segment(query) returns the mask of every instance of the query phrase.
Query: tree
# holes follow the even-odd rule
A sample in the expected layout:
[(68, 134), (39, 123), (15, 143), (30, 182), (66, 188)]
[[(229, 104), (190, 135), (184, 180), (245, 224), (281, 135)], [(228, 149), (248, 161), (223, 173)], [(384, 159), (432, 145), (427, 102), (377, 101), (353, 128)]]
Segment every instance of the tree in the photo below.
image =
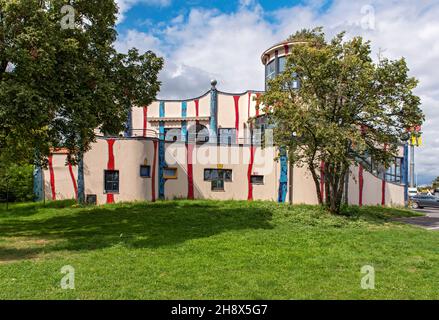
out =
[[(128, 54), (117, 53), (113, 45), (117, 35), (115, 28), (117, 8), (114, 0), (17, 0), (0, 0), (0, 153), (9, 153), (43, 165), (51, 148), (65, 148), (69, 150), (68, 161), (74, 164), (80, 162), (82, 156), (96, 139), (97, 131), (109, 134), (119, 134), (124, 128), (131, 105), (148, 105), (153, 101), (160, 87), (157, 75), (163, 66), (163, 59), (158, 57), (151, 51), (141, 54), (135, 49), (129, 50)], [(69, 22), (70, 26), (62, 26), (61, 22)], [(72, 14), (71, 18), (66, 20), (66, 14)]]
[(437, 177), (432, 183), (432, 188), (435, 190), (439, 190), (439, 177)]
[[(285, 71), (269, 83), (268, 90), (261, 98), (269, 118), (277, 126), (274, 135), (277, 144), (288, 148), (290, 160), (300, 166), (308, 166), (314, 181), (319, 202), (324, 205), (333, 213), (339, 213), (345, 185), (345, 178), (351, 166), (363, 163), (370, 158), (386, 167), (397, 153), (398, 144), (405, 138), (407, 129), (422, 123), (424, 116), (420, 108), (420, 99), (412, 92), (418, 83), (416, 79), (408, 76), (408, 68), (404, 59), (393, 61), (380, 57), (376, 63), (372, 61), (370, 43), (358, 36), (346, 42), (343, 33), (337, 35), (330, 42), (326, 41), (321, 27), (311, 30), (303, 30), (291, 36), (288, 40), (295, 43), (288, 58)], [(320, 189), (321, 178), (325, 184), (325, 200)], [(300, 85), (298, 90), (294, 84), (297, 80)]]

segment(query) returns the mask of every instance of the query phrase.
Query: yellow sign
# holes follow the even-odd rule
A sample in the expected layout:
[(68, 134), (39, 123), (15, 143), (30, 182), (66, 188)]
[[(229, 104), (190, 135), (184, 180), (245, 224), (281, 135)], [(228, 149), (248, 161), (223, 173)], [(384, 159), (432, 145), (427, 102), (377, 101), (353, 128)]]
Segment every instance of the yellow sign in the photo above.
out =
[(422, 138), (423, 137), (419, 136), (412, 135), (411, 141), (412, 145), (419, 147), (422, 146)]

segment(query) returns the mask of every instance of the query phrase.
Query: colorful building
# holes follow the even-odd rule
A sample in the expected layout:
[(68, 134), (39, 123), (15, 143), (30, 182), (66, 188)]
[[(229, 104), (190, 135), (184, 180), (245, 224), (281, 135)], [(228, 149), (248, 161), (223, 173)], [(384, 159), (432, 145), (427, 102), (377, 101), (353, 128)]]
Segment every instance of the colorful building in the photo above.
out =
[[(268, 145), (261, 148), (261, 141), (270, 138), (270, 132), (264, 121), (264, 115), (258, 100), (262, 92), (250, 91), (239, 93), (228, 93), (217, 90), (217, 83), (213, 80), (209, 91), (198, 97), (186, 100), (159, 100), (148, 106), (132, 108), (126, 132), (118, 137), (99, 136), (85, 156), (79, 168), (66, 164), (66, 152), (62, 150), (54, 151), (50, 157), (48, 169), (36, 171), (35, 194), (53, 200), (76, 198), (78, 189), (83, 187), (88, 202), (101, 204), (125, 201), (151, 201), (181, 198), (188, 199), (203, 199), (268, 200), (282, 202), (313, 204), (318, 203), (314, 183), (308, 170), (290, 163), (280, 147)], [(346, 183), (345, 201), (357, 205), (404, 205), (406, 201), (407, 171), (407, 147), (401, 146), (399, 155), (390, 169), (374, 168), (368, 161), (357, 167), (351, 167)], [(285, 66), (286, 57), (294, 43), (280, 43), (264, 52), (261, 59), (265, 67), (265, 76), (267, 80), (282, 72)], [(83, 170), (85, 181), (78, 181), (78, 170)], [(301, 83), (294, 83), (298, 88)], [(325, 186), (321, 183), (322, 192)]]

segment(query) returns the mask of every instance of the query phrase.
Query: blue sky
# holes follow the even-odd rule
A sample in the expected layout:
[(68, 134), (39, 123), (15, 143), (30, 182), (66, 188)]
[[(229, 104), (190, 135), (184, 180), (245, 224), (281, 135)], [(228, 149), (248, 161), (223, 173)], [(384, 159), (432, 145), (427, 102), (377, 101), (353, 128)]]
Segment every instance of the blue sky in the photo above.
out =
[[(190, 0), (186, 1), (182, 0), (175, 0), (171, 2), (166, 1), (162, 2), (140, 2), (131, 7), (131, 9), (124, 14), (125, 18), (118, 26), (118, 30), (122, 32), (132, 28), (143, 29), (148, 26), (159, 24), (165, 21), (169, 21), (180, 15), (187, 16), (192, 9), (197, 8), (209, 10), (217, 10), (223, 13), (233, 13), (239, 8), (241, 1), (213, 0)], [(306, 5), (307, 1), (287, 0), (262, 0), (257, 2), (263, 7), (266, 12), (272, 12), (283, 8), (287, 8), (298, 5)], [(322, 1), (319, 10), (323, 11), (330, 7), (331, 1)], [(268, 13), (266, 18), (271, 19)]]
[(165, 59), (165, 66), (160, 75), (162, 85), (159, 97), (187, 99), (200, 95), (209, 89), (211, 78), (217, 79), (220, 91), (241, 92), (249, 89), (264, 90), (264, 69), (260, 60), (261, 53), (273, 44), (285, 39), (299, 29), (323, 26), (328, 38), (342, 31), (347, 31), (347, 38), (360, 35), (372, 42), (372, 55), (375, 59), (379, 54), (392, 59), (405, 57), (410, 68), (411, 75), (419, 79), (420, 83), (415, 92), (421, 97), (423, 109), (427, 118), (423, 128), (424, 147), (417, 149), (416, 160), (419, 183), (428, 183), (439, 174), (439, 39), (439, 0), (303, 0), (299, 1), (293, 0), (240, 0), (230, 1), (210, 0), (116, 0), (121, 10), (117, 26), (119, 34), (116, 47), (120, 52), (135, 47), (142, 51), (152, 50)]

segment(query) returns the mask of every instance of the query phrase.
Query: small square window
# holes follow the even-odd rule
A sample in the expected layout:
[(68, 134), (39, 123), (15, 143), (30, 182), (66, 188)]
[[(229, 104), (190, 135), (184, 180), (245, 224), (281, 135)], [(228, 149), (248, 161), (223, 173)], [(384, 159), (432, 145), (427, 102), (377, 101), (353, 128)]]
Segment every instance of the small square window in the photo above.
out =
[(166, 167), (168, 168), (164, 168), (164, 172), (163, 174), (165, 179), (177, 179), (178, 177), (177, 172), (177, 168), (171, 167)]
[(141, 165), (140, 168), (140, 176), (144, 178), (150, 178), (151, 176), (151, 167), (148, 165)]
[(119, 191), (119, 171), (117, 170), (105, 170), (104, 173), (104, 189), (105, 193), (118, 193)]
[(264, 183), (264, 176), (260, 175), (252, 175), (251, 178), (251, 183), (255, 185), (263, 185)]
[(220, 180), (220, 179), (218, 180), (212, 180), (211, 185), (212, 191), (224, 191), (224, 180)]

